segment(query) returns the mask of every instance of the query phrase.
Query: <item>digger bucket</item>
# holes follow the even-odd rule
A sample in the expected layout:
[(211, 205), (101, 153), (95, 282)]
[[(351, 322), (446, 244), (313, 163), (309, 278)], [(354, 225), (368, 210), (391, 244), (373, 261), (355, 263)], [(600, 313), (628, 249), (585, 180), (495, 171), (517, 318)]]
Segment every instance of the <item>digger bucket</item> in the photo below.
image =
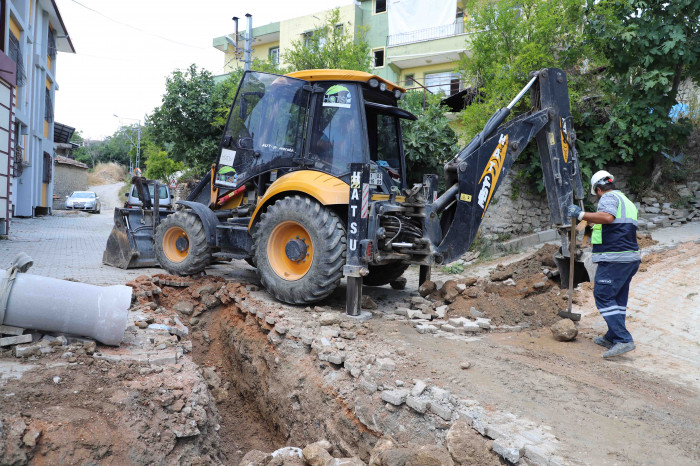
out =
[[(592, 256), (590, 251), (578, 251), (574, 259), (574, 287), (583, 282), (593, 281), (597, 266), (592, 261)], [(570, 258), (565, 256), (560, 249), (553, 257), (555, 263), (559, 271), (561, 281), (559, 286), (563, 289), (569, 287), (569, 282)]]
[(114, 215), (114, 226), (107, 241), (106, 248), (103, 255), (103, 263), (112, 266), (124, 269), (144, 267), (158, 267), (155, 255), (153, 237), (153, 227), (151, 219), (146, 217), (151, 217), (150, 213), (137, 208), (116, 208)]

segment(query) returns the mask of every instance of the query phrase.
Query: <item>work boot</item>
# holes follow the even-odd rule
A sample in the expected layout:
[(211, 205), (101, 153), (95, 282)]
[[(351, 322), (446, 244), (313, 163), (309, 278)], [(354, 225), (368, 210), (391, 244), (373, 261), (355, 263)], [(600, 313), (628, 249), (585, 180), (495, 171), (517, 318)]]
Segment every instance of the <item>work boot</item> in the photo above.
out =
[(613, 342), (609, 341), (605, 336), (598, 336), (593, 339), (593, 342), (610, 350), (613, 346)]
[(635, 346), (634, 342), (626, 342), (624, 343), (619, 343), (615, 344), (612, 348), (603, 354), (603, 358), (609, 358), (623, 354), (630, 351), (634, 350), (636, 346)]

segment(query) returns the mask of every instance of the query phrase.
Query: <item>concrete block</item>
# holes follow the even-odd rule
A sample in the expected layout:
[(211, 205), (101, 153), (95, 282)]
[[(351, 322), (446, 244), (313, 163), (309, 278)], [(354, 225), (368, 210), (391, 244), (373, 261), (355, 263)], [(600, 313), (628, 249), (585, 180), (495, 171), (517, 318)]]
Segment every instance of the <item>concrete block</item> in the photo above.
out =
[(528, 459), (532, 464), (537, 465), (547, 465), (549, 462), (549, 455), (545, 451), (538, 447), (533, 445), (526, 445), (524, 448), (524, 457)]
[(452, 417), (452, 408), (436, 403), (430, 403), (429, 411), (446, 421), (450, 421)]
[(419, 413), (423, 414), (426, 413), (430, 405), (430, 403), (426, 400), (425, 400), (411, 396), (407, 396), (406, 401), (407, 406)]
[(36, 345), (26, 345), (22, 346), (18, 345), (14, 347), (16, 357), (25, 357), (25, 358), (40, 354), (40, 347), (37, 343)]
[(427, 387), (427, 385), (424, 381), (420, 380), (416, 380), (414, 386), (411, 390), (411, 396), (416, 397), (420, 396), (424, 391)]
[(457, 318), (452, 318), (448, 319), (448, 324), (449, 324), (455, 327), (463, 327), (465, 323), (465, 322), (469, 322), (469, 320), (463, 317), (455, 317)]
[(520, 459), (520, 449), (514, 446), (510, 445), (506, 439), (501, 438), (494, 440), (492, 447), (493, 451), (511, 463), (516, 464)]
[(409, 392), (405, 389), (399, 389), (395, 390), (386, 390), (382, 392), (381, 399), (384, 401), (396, 406), (399, 406), (405, 403)]
[(169, 353), (164, 353), (149, 357), (148, 362), (153, 365), (169, 365), (173, 364), (173, 365), (177, 363), (177, 356), (175, 352)]
[(420, 310), (408, 310), (407, 313), (407, 317), (410, 319), (424, 319), (423, 314)]
[(452, 333), (463, 333), (463, 331), (461, 327), (459, 328), (454, 326), (450, 324), (445, 324), (441, 326), (441, 330)]
[(436, 308), (435, 311), (437, 318), (442, 319), (445, 317), (447, 312), (449, 308), (447, 305), (443, 305)]
[(480, 332), (482, 328), (476, 322), (468, 321), (466, 322), (465, 322), (463, 327), (464, 331), (473, 333)]
[(436, 333), (438, 329), (436, 326), (427, 324), (422, 324), (424, 325), (417, 325), (416, 330), (421, 334), (431, 333)]
[(11, 337), (0, 338), (0, 346), (7, 346), (20, 344), (25, 343), (32, 343), (32, 337), (31, 333), (26, 335), (10, 336)]
[(25, 330), (25, 329), (17, 327), (4, 325), (0, 325), (0, 334), (11, 335), (18, 336), (23, 334)]
[(410, 309), (403, 307), (399, 307), (393, 312), (397, 315), (404, 316), (405, 318), (410, 310)]
[(480, 328), (485, 329), (490, 329), (491, 327), (491, 323), (490, 319), (484, 318), (476, 318), (476, 323)]
[(343, 363), (345, 359), (345, 355), (341, 353), (332, 353), (328, 355), (327, 360), (329, 362), (338, 365), (343, 364)]

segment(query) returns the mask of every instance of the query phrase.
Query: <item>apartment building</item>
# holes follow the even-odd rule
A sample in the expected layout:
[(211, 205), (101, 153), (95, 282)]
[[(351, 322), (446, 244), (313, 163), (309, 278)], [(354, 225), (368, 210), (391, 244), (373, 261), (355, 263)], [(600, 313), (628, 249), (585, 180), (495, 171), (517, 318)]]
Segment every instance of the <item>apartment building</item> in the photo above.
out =
[[(354, 39), (360, 27), (368, 28), (365, 37), (371, 48), (373, 73), (408, 88), (425, 86), (434, 93), (443, 92), (448, 95), (460, 90), (460, 83), (455, 69), (458, 61), (467, 52), (469, 34), (464, 22), (463, 2), (458, 0), (360, 0), (340, 7), (340, 27)], [(283, 52), (296, 40), (313, 33), (314, 29), (324, 22), (329, 10), (252, 28), (253, 48), (252, 57), (264, 60), (270, 59), (283, 66)], [(214, 38), (213, 46), (224, 53), (224, 63), (226, 73), (243, 66), (242, 57), (236, 55), (234, 34)], [(239, 33), (239, 48), (243, 48), (243, 33)]]
[(57, 52), (76, 53), (57, 6), (54, 0), (1, 0), (0, 5), (0, 67), (0, 183), (0, 234), (7, 234), (12, 216), (31, 216), (51, 213), (53, 193), (54, 115), (55, 92), (58, 88), (57, 77)]

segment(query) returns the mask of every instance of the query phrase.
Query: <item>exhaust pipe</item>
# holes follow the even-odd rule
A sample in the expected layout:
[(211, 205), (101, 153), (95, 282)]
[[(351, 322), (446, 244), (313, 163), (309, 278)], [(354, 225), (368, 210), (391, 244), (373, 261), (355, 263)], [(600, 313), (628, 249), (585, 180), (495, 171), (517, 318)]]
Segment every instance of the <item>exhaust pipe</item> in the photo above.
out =
[(65, 333), (93, 338), (103, 344), (117, 346), (121, 343), (127, 323), (128, 312), (131, 302), (132, 288), (122, 285), (103, 287), (23, 273), (32, 266), (32, 261), (26, 254), (22, 253), (16, 257), (0, 283), (0, 324), (35, 330)]

